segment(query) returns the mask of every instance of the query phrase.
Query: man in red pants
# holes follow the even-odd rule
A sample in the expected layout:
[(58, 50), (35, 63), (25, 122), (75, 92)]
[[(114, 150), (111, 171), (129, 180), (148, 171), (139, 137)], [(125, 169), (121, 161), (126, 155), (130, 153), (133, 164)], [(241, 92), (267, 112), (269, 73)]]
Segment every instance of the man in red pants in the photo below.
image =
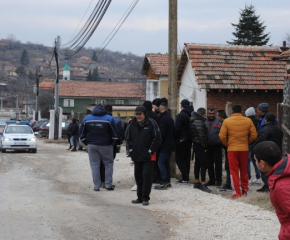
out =
[[(248, 153), (248, 145), (252, 143), (257, 137), (257, 132), (255, 127), (251, 119), (242, 116), (241, 111), (241, 105), (234, 105), (232, 108), (232, 116), (224, 121), (221, 129), (219, 135), (221, 141), (228, 149), (228, 155), (229, 163), (231, 178), (231, 182), (233, 190), (232, 198), (237, 198), (242, 196), (247, 196), (247, 191), (249, 190), (248, 181), (247, 169)], [(241, 191), (239, 182), (241, 181), (242, 193)], [(240, 177), (238, 176), (240, 171)]]

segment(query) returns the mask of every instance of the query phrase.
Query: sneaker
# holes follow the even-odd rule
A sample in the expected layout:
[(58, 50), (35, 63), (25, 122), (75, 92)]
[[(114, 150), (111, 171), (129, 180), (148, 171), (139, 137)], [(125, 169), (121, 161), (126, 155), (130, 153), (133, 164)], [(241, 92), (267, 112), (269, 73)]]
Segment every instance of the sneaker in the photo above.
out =
[(134, 204), (138, 204), (142, 203), (142, 200), (136, 199), (137, 200), (133, 200), (130, 202)]
[(104, 188), (109, 191), (113, 191), (115, 189), (112, 187), (108, 188)]
[(76, 152), (78, 150), (74, 149), (72, 150), (70, 151), (72, 152)]
[(99, 191), (99, 189), (94, 189), (94, 191)]
[(189, 183), (189, 181), (183, 180), (179, 180), (177, 181), (176, 182), (176, 183), (187, 184)]
[(221, 182), (219, 181), (218, 180), (215, 184), (215, 186), (221, 186)]
[(242, 190), (242, 195), (243, 197), (247, 197), (247, 191), (246, 190)]
[(202, 186), (201, 182), (197, 182), (199, 183), (194, 183), (194, 184), (193, 188), (200, 189), (201, 191)]
[(232, 187), (230, 185), (226, 184), (224, 185), (218, 190), (223, 191), (232, 190)]
[(240, 198), (241, 196), (242, 195), (235, 194), (230, 197), (233, 199)]
[(154, 187), (154, 189), (159, 190), (167, 190), (170, 183), (166, 183), (164, 184), (160, 184)]
[(253, 184), (261, 184), (262, 183), (261, 178), (257, 178), (259, 179), (254, 179), (250, 182)]
[(73, 146), (68, 150), (72, 151), (74, 148), (74, 146)]
[(147, 201), (143, 201), (142, 204), (144, 206), (148, 206), (149, 204), (149, 202)]
[(208, 193), (211, 193), (211, 190), (208, 188), (206, 184), (205, 184), (201, 186), (200, 190)]
[(215, 185), (215, 182), (214, 182), (210, 180), (206, 183), (207, 186), (211, 186)]
[(263, 187), (255, 191), (263, 193), (269, 192), (269, 188), (268, 188), (264, 185)]
[(137, 184), (136, 184), (130, 189), (133, 191), (137, 191)]

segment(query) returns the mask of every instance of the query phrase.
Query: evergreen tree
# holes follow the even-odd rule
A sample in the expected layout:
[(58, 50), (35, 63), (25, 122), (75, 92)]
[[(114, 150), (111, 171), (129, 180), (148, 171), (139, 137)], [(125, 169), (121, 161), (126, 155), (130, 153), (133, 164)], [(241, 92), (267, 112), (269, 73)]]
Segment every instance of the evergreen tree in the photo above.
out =
[(35, 74), (33, 74), (30, 70), (28, 74), (28, 79), (32, 81), (36, 81), (36, 77)]
[(92, 77), (92, 81), (99, 81), (99, 76), (98, 67), (97, 67), (93, 70)]
[(238, 24), (233, 24), (231, 25), (235, 27), (235, 32), (233, 32), (233, 34), (236, 38), (231, 42), (227, 42), (227, 43), (235, 45), (256, 45), (260, 46), (265, 45), (267, 44), (270, 38), (269, 33), (265, 34), (264, 33), (266, 26), (262, 25), (265, 23), (260, 21), (260, 16), (255, 15), (255, 10), (253, 5), (248, 6), (246, 5), (244, 11), (243, 9), (240, 13), (240, 17), (239, 22)]
[(23, 66), (19, 66), (15, 71), (19, 76), (26, 76), (26, 74), (25, 70)]
[(22, 53), (22, 55), (20, 61), (21, 65), (25, 66), (29, 65), (29, 61), (30, 62), (28, 54), (26, 50), (24, 49)]
[(92, 58), (93, 61), (97, 62), (98, 58), (97, 60), (96, 52), (94, 51)]
[(90, 69), (87, 77), (87, 81), (92, 81), (92, 76), (91, 71)]

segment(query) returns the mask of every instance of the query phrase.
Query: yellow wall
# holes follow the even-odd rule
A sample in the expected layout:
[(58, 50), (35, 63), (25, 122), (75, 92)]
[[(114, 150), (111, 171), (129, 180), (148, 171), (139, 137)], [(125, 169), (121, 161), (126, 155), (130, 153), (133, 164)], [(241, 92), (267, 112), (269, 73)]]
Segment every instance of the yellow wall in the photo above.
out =
[(164, 97), (168, 99), (168, 80), (159, 80), (160, 82), (160, 98), (163, 98)]
[(177, 115), (180, 111), (180, 102), (179, 95), (177, 95)]
[(135, 111), (133, 110), (134, 111), (126, 110), (115, 110), (114, 112), (113, 110), (113, 115), (114, 117), (118, 117), (118, 112), (119, 114), (119, 116), (122, 117), (126, 117), (128, 116), (133, 117), (135, 115)]

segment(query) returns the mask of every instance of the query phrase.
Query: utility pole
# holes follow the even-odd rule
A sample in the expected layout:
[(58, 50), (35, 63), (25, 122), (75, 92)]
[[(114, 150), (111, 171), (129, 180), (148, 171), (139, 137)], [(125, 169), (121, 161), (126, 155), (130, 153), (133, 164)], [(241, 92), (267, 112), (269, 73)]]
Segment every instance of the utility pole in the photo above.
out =
[(58, 139), (58, 132), (59, 114), (59, 69), (58, 54), (60, 46), (60, 37), (58, 36), (55, 42), (54, 54), (56, 63), (56, 67), (57, 67), (56, 71), (56, 75), (55, 92), (55, 125), (54, 138), (57, 139)]
[(28, 78), (24, 77), (25, 83), (25, 100), (26, 98), (25, 102), (26, 100), (25, 109), (25, 115), (26, 119), (25, 120), (29, 119), (28, 118), (28, 103), (27, 88), (27, 79)]
[(171, 115), (175, 120), (175, 117), (177, 113), (177, 0), (169, 0), (169, 51), (168, 49), (169, 55), (169, 64), (168, 75), (169, 73), (168, 80), (168, 88), (169, 106), (171, 111)]
[[(177, 112), (177, 0), (169, 0), (169, 45), (168, 43), (169, 51), (168, 49), (169, 54), (169, 58), (168, 81), (168, 89), (169, 107), (171, 111), (171, 116), (175, 121), (175, 119)], [(173, 153), (170, 161), (171, 169), (171, 173), (173, 177), (175, 177), (176, 171), (175, 153), (174, 155)]]
[(41, 76), (39, 67), (36, 71), (36, 109), (35, 113), (36, 112), (35, 119), (36, 121), (40, 120), (38, 118), (38, 103), (39, 87), (39, 79)]

